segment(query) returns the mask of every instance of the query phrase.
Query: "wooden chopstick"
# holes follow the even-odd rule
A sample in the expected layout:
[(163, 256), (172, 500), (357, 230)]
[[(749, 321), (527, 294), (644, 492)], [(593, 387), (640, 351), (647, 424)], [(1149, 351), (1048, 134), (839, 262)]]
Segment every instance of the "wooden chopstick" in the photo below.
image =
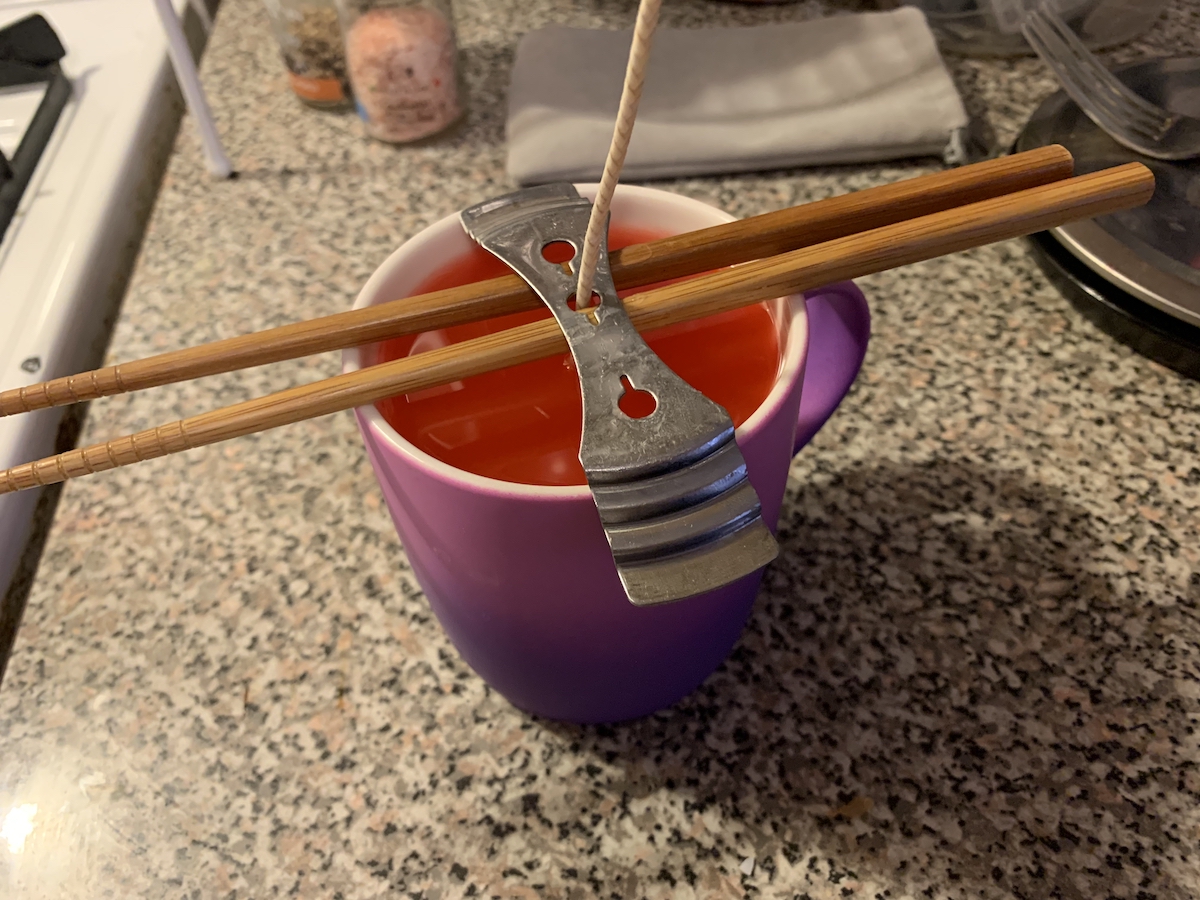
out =
[[(1129, 164), (888, 225), (715, 272), (629, 297), (624, 304), (638, 329), (652, 329), (985, 244), (1144, 204), (1154, 191), (1153, 174), (1142, 164)], [(544, 320), (276, 393), (0, 472), (0, 494), (51, 483), (253, 433), (458, 380), (564, 351), (567, 346), (554, 320)]]
[[(1069, 177), (1074, 160), (1065, 148), (1056, 145), (861, 191), (622, 249), (611, 254), (612, 273), (618, 289), (627, 289), (768, 256)], [(369, 343), (403, 335), (540, 307), (540, 301), (519, 277), (510, 276), (331, 315), (0, 392), (0, 416), (57, 406)]]

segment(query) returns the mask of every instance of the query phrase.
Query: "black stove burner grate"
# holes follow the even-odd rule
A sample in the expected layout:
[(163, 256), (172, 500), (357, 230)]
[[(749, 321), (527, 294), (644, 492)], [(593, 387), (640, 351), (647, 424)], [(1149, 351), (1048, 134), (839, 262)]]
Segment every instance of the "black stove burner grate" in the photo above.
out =
[(62, 71), (59, 62), (65, 54), (65, 50), (49, 23), (40, 15), (32, 15), (0, 30), (0, 88), (46, 83), (47, 89), (11, 160), (0, 153), (0, 239), (2, 239), (18, 209), (21, 199), (50, 140), (61, 114), (72, 94), (71, 84)]

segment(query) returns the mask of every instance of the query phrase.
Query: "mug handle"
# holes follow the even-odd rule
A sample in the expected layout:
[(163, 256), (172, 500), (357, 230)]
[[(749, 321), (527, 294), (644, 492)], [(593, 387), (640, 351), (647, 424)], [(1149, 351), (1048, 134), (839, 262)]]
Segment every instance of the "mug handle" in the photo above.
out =
[(847, 281), (823, 287), (805, 294), (809, 336), (807, 358), (793, 452), (797, 452), (808, 443), (836, 409), (856, 378), (865, 355), (870, 334), (870, 313), (866, 299), (857, 286)]

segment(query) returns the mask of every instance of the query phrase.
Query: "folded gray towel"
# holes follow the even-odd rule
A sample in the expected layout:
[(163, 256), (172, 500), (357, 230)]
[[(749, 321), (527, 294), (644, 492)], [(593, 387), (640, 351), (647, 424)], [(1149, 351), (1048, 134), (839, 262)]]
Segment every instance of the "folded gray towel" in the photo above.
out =
[[(645, 87), (622, 178), (632, 180), (833, 163), (872, 161), (943, 153), (953, 133), (966, 126), (967, 116), (922, 13), (911, 6), (889, 12), (834, 16), (810, 21), (745, 28), (679, 30), (661, 28), (656, 32)], [(509, 175), (519, 184), (599, 179), (612, 134), (630, 43), (630, 32), (550, 27), (529, 33), (519, 42), (510, 90), (507, 127)]]

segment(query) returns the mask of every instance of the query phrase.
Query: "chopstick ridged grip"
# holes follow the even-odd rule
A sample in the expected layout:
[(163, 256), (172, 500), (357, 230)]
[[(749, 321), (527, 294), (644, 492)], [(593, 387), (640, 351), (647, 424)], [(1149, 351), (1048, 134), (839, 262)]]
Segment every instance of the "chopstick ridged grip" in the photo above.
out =
[[(624, 290), (767, 256), (1070, 177), (1074, 160), (1064, 147), (1053, 145), (1009, 156), (878, 186), (618, 250), (610, 254), (612, 275), (618, 288)], [(121, 363), (90, 372), (0, 392), (0, 417), (123, 393), (349, 347), (541, 307), (540, 301), (520, 278), (510, 275), (482, 282), (330, 315)]]
[[(1144, 204), (1154, 192), (1154, 177), (1141, 163), (1132, 163), (855, 234), (630, 296), (625, 308), (639, 330), (674, 324), (848, 279)], [(62, 480), (108, 467), (125, 440), (131, 443), (128, 462), (169, 452), (165, 429), (176, 428), (178, 448), (196, 447), (363, 405), (390, 396), (428, 388), (562, 352), (567, 343), (553, 320), (542, 320), (209, 412), (118, 440), (12, 468), (0, 474), (0, 494)]]
[[(568, 345), (554, 321), (544, 320), (372, 367), (351, 372), (187, 418), (129, 435), (0, 471), (0, 495), (60, 481), (219, 442), (346, 409), (378, 400), (564, 352)], [(465, 360), (460, 349), (468, 343), (472, 352)]]
[(4, 481), (0, 485), (0, 494), (56, 483), (61, 481), (171, 454), (199, 446), (190, 440), (186, 428), (186, 419), (174, 422), (98, 444), (72, 450), (36, 462), (14, 467), (2, 473)]
[(123, 381), (120, 366), (112, 366), (14, 389), (0, 394), (4, 411), (1, 415), (8, 415), (18, 412), (27, 412), (45, 408), (65, 405), (122, 393), (128, 390)]

